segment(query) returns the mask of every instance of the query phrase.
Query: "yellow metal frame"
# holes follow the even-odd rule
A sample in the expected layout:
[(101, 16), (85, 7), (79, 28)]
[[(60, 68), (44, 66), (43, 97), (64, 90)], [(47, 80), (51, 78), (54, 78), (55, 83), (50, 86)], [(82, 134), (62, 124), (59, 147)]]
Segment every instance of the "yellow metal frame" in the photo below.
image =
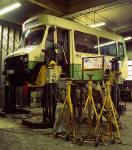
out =
[(33, 84), (29, 83), (28, 86), (29, 87), (41, 87), (45, 85), (46, 81), (46, 73), (47, 69), (45, 65), (42, 65), (39, 72), (36, 80)]
[[(71, 81), (67, 81), (67, 92), (66, 97), (63, 104), (60, 114), (57, 121), (56, 126), (57, 127), (53, 128), (53, 132), (52, 133), (54, 137), (56, 135), (56, 131), (59, 125), (60, 125), (60, 121), (62, 117), (62, 115), (64, 111), (65, 106), (67, 103), (67, 110), (66, 115), (67, 113), (66, 128), (66, 135), (70, 135), (72, 132), (73, 136), (73, 139), (75, 143), (76, 141), (75, 142), (76, 138), (76, 131), (75, 124), (74, 120), (73, 107), (70, 94), (71, 92), (71, 86), (72, 82)], [(71, 133), (71, 129), (73, 130)]]
[(117, 121), (116, 117), (117, 113), (117, 112), (112, 101), (110, 94), (110, 81), (106, 81), (106, 87), (107, 93), (105, 94), (107, 94), (103, 103), (103, 104), (99, 117), (98, 122), (95, 129), (95, 135), (97, 132), (97, 130), (100, 124), (101, 117), (102, 117), (105, 106), (106, 106), (107, 112), (107, 118), (106, 131), (105, 135), (101, 135), (103, 140), (103, 143), (105, 138), (109, 138), (113, 139), (112, 134), (112, 127), (111, 123), (112, 121), (112, 117), (113, 115), (116, 127), (117, 133), (117, 137), (120, 141), (121, 143), (121, 139), (119, 130), (118, 123), (120, 123), (120, 120)]
[[(96, 141), (97, 134), (96, 136), (96, 134), (92, 136), (92, 108), (91, 110), (93, 104), (93, 106), (95, 115), (97, 120), (98, 120), (98, 116), (94, 101), (92, 94), (92, 87), (93, 81), (88, 81), (88, 96), (83, 110), (80, 123), (81, 123), (85, 112), (87, 107), (88, 107), (88, 134), (86, 138), (88, 140), (95, 140)], [(76, 136), (77, 137), (79, 133), (79, 130)], [(99, 125), (100, 127), (100, 124)], [(101, 128), (100, 129), (101, 131)]]

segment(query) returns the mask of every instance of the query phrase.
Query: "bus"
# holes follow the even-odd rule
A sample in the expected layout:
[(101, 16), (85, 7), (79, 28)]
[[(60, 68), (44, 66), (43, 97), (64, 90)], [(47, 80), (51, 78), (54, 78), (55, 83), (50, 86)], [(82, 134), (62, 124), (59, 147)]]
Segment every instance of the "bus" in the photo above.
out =
[[(34, 78), (38, 75), (41, 65), (45, 63), (46, 60), (45, 55), (45, 51), (48, 46), (59, 42), (60, 48), (56, 49), (57, 56), (57, 65), (62, 66), (62, 72), (64, 72), (66, 77), (71, 78), (74, 80), (82, 80), (82, 58), (87, 57), (91, 57), (104, 56), (106, 61), (106, 68), (109, 66), (110, 67), (110, 60), (118, 55), (119, 59), (120, 68), (122, 79), (126, 79), (128, 75), (127, 64), (127, 55), (126, 50), (125, 43), (122, 36), (106, 31), (93, 28), (74, 22), (64, 19), (50, 15), (43, 14), (32, 18), (23, 23), (23, 32), (19, 47), (15, 52), (7, 56), (5, 60), (5, 70), (9, 80), (11, 77), (11, 82), (17, 82), (17, 84), (21, 84), (26, 81), (31, 82), (30, 80)], [(94, 75), (94, 80), (101, 80), (99, 73)]]

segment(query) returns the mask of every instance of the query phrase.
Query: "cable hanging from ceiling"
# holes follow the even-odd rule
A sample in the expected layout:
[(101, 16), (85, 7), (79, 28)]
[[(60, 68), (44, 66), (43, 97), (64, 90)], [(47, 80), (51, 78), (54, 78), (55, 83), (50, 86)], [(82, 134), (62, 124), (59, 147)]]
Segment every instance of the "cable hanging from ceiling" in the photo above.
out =
[(118, 24), (115, 23), (108, 20), (108, 19), (98, 13), (103, 12), (109, 10), (111, 10), (115, 8), (121, 7), (127, 5), (132, 4), (132, 0), (117, 0), (117, 1), (110, 3), (109, 3), (102, 5), (91, 8), (84, 10), (71, 14), (64, 16), (62, 17), (64, 18), (75, 21), (77, 18), (84, 16), (87, 14), (87, 16), (88, 18), (88, 15), (94, 13), (94, 24), (95, 22), (95, 14), (101, 17), (104, 21), (104, 23), (105, 21), (107, 25), (108, 23), (110, 27), (109, 28), (106, 24), (106, 28), (109, 30), (114, 31), (110, 28), (112, 27), (116, 27), (121, 28)]
[(104, 11), (110, 9), (117, 8), (115, 7), (120, 7), (124, 5), (127, 5), (132, 3), (132, 0), (117, 0), (117, 1), (109, 3), (108, 3), (94, 7), (86, 9), (86, 10), (79, 11), (68, 15), (62, 16), (62, 18), (73, 20), (74, 18), (82, 16), (90, 13), (100, 11)]

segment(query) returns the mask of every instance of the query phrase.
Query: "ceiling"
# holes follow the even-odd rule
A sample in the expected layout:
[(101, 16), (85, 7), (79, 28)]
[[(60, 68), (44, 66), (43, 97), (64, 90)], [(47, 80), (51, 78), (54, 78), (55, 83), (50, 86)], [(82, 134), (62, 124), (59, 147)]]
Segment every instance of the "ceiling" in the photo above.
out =
[(9, 13), (2, 16), (0, 16), (0, 21), (2, 20), (21, 25), (24, 21), (31, 17), (40, 13), (46, 13), (51, 14), (62, 17), (68, 19), (80, 22), (81, 23), (89, 25), (92, 24), (100, 22), (105, 22), (106, 24), (107, 25), (103, 28), (105, 29), (113, 32), (113, 31), (125, 36), (130, 35), (132, 35), (132, 0), (81, 0), (0, 0), (0, 9), (1, 9), (11, 4), (19, 1), (22, 5), (21, 7)]

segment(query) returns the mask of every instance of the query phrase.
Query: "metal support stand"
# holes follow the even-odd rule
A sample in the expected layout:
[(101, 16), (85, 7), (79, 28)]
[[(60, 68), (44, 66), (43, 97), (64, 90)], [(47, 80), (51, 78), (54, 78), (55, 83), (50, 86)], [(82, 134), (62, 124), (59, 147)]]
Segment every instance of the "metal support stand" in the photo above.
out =
[[(71, 92), (71, 86), (72, 82), (71, 81), (67, 81), (67, 92), (66, 97), (65, 99), (60, 113), (55, 126), (53, 129), (53, 132), (52, 133), (54, 137), (57, 137), (59, 134), (56, 132), (60, 124), (62, 116), (64, 111), (65, 105), (67, 105), (66, 112), (66, 117), (67, 115), (66, 122), (66, 130), (65, 137), (67, 141), (70, 137), (72, 133), (73, 141), (73, 142), (77, 142), (75, 141), (76, 139), (76, 133), (75, 124), (74, 120), (73, 107), (70, 94)], [(74, 131), (71, 131), (72, 130)]]
[[(88, 129), (88, 133), (86, 137), (81, 137), (80, 142), (80, 146), (83, 142), (88, 141), (94, 141), (96, 146), (99, 144), (98, 138), (95, 133), (95, 135), (94, 135), (91, 133), (95, 130), (94, 129), (92, 125), (92, 105), (93, 107), (96, 118), (96, 120), (98, 120), (98, 116), (95, 105), (92, 94), (92, 86), (93, 82), (92, 79), (92, 75), (89, 75), (88, 88), (88, 96), (83, 110), (80, 122), (81, 125), (84, 115), (85, 112), (87, 107), (88, 107), (88, 127), (87, 125)], [(79, 130), (77, 135), (78, 136), (79, 134)]]
[[(120, 123), (119, 119), (117, 122), (116, 115), (117, 117), (117, 112), (112, 101), (110, 94), (110, 81), (108, 81), (110, 80), (106, 81), (106, 87), (107, 91), (106, 95), (107, 94), (104, 101), (99, 117), (98, 122), (95, 129), (95, 135), (97, 132), (97, 130), (100, 124), (100, 121), (103, 114), (103, 112), (106, 106), (107, 114), (107, 118), (106, 116), (107, 121), (106, 126), (106, 133), (102, 133), (100, 136), (102, 137), (103, 144), (104, 142), (104, 140), (107, 139), (111, 139), (112, 141), (112, 142), (116, 139), (117, 139), (121, 142), (120, 134), (119, 130), (118, 123)], [(117, 132), (117, 137), (114, 137), (112, 131), (112, 116), (114, 119), (115, 125)]]

